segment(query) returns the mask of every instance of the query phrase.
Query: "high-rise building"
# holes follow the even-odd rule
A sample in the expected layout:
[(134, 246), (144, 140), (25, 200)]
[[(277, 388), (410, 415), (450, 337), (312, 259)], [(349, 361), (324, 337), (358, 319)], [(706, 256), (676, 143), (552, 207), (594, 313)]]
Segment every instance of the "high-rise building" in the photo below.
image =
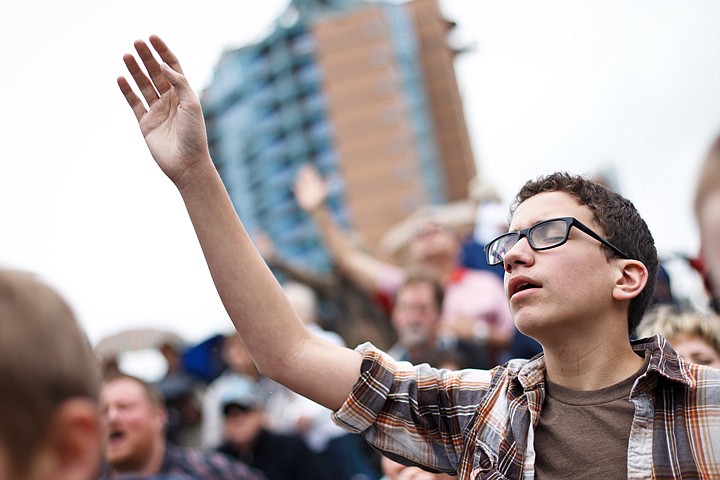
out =
[(454, 50), (448, 45), (447, 37), (454, 24), (443, 18), (436, 0), (418, 0), (402, 3), (353, 0), (293, 0), (265, 37), (253, 44), (223, 54), (209, 86), (202, 95), (211, 152), (236, 209), (249, 231), (268, 233), (285, 259), (320, 271), (330, 265), (314, 226), (295, 203), (291, 188), (299, 165), (313, 163), (330, 182), (329, 206), (339, 223), (350, 227), (372, 246), (387, 230), (421, 206), (466, 198), (468, 182), (476, 173), (453, 67)]

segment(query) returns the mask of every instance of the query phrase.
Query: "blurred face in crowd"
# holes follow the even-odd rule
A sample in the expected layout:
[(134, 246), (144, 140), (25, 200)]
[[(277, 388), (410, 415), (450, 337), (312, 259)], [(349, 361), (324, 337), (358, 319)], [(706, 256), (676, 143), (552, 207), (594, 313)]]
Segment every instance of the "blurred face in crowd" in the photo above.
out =
[(716, 368), (720, 368), (720, 354), (710, 345), (705, 340), (695, 335), (679, 334), (668, 340), (678, 355), (688, 362), (712, 367)]
[(241, 340), (239, 335), (234, 334), (227, 337), (224, 341), (222, 349), (222, 357), (225, 362), (233, 372), (256, 377), (259, 375), (257, 368), (253, 362), (251, 357)]
[(411, 261), (421, 264), (440, 260), (455, 259), (458, 257), (460, 249), (459, 241), (453, 233), (445, 228), (433, 223), (426, 223), (416, 233), (411, 242), (409, 248), (409, 254)]
[(713, 293), (716, 298), (720, 298), (720, 190), (716, 190), (707, 195), (698, 211), (698, 218), (702, 243), (702, 255), (709, 269), (711, 279), (714, 291)]
[(116, 472), (144, 472), (148, 465), (164, 447), (165, 412), (161, 406), (152, 403), (142, 385), (131, 379), (122, 378), (110, 381), (103, 386), (100, 397), (102, 423), (107, 434), (105, 451), (107, 461)]
[(263, 410), (260, 408), (250, 408), (243, 406), (234, 404), (230, 404), (224, 410), (224, 423), (226, 439), (241, 450), (246, 450), (251, 449), (257, 437), (261, 432), (263, 424)]
[(397, 294), (392, 315), (392, 322), (401, 344), (408, 348), (413, 348), (431, 345), (435, 341), (440, 318), (440, 309), (436, 302), (433, 287), (430, 283), (411, 283), (402, 287)]

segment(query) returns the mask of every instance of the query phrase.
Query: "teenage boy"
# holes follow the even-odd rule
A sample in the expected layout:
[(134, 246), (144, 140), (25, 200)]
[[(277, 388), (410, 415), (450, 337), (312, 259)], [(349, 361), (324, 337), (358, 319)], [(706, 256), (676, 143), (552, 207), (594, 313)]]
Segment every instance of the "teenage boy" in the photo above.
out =
[(263, 374), (336, 411), (335, 420), (353, 431), (363, 432), (367, 440), (387, 456), (437, 472), (456, 474), (460, 479), (501, 478), (718, 478), (720, 469), (720, 371), (682, 362), (660, 337), (631, 344), (628, 335), (639, 321), (651, 296), (657, 261), (652, 236), (630, 201), (582, 178), (559, 173), (525, 185), (518, 196), (508, 233), (489, 243), (486, 250), (489, 262), (504, 264), (506, 295), (518, 329), (542, 343), (545, 354), (530, 362), (522, 359), (491, 370), (440, 371), (396, 361), (366, 344), (353, 351), (314, 338), (302, 325), (238, 219), (210, 157), (200, 104), (183, 75), (176, 57), (158, 37), (152, 35), (150, 42), (164, 64), (159, 63), (146, 43), (138, 40), (134, 46), (148, 73), (144, 73), (132, 54), (123, 58), (148, 107), (144, 105), (123, 76), (117, 81), (138, 121), (153, 158), (180, 190), (217, 288), (232, 321)]

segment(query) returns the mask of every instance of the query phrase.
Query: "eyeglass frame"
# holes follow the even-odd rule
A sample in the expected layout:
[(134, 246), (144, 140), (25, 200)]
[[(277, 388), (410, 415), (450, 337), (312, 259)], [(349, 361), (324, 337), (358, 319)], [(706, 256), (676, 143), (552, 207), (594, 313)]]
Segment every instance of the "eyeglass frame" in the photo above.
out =
[[(518, 230), (514, 232), (510, 232), (500, 235), (489, 242), (484, 246), (485, 258), (488, 265), (493, 266), (505, 263), (505, 254), (500, 261), (492, 263), (490, 257), (490, 246), (502, 238), (513, 235), (517, 235), (517, 240), (513, 246), (517, 244), (523, 237), (527, 238), (529, 246), (535, 251), (542, 251), (552, 249), (561, 246), (567, 242), (569, 238), (571, 228), (574, 227), (585, 233), (610, 249), (614, 253), (621, 258), (626, 259), (631, 259), (628, 255), (578, 220), (574, 217), (559, 217), (541, 221), (527, 228)], [(561, 242), (550, 246), (540, 247), (535, 247), (530, 235), (530, 231), (539, 226), (548, 223), (558, 221), (562, 221), (566, 224), (566, 228), (564, 238)]]

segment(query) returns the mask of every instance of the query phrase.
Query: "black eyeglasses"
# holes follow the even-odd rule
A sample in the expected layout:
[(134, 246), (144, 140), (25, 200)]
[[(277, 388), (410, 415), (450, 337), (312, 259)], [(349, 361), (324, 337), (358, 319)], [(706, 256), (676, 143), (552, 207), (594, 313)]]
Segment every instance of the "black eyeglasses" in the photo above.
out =
[(624, 259), (630, 259), (626, 254), (579, 221), (573, 217), (561, 217), (540, 222), (528, 228), (504, 234), (491, 241), (484, 247), (487, 263), (491, 266), (503, 263), (507, 252), (524, 237), (527, 238), (528, 242), (532, 249), (539, 251), (551, 249), (563, 245), (568, 239), (570, 228), (575, 227), (597, 240), (612, 250), (615, 254)]

